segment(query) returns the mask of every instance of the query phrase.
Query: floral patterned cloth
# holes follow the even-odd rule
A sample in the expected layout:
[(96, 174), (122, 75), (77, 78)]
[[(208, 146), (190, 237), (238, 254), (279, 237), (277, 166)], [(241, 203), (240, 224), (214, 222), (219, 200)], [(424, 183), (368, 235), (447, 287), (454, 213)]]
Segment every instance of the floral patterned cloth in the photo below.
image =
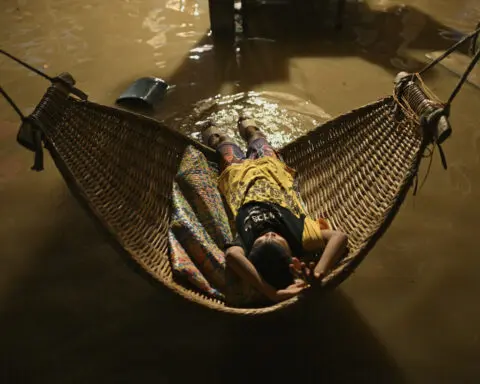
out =
[(208, 281), (196, 266), (193, 261), (170, 229), (168, 237), (170, 249), (172, 267), (177, 276), (183, 277), (200, 290), (211, 296), (219, 299), (223, 299), (223, 294), (216, 289), (213, 288)]
[(234, 164), (226, 168), (221, 174), (219, 178), (219, 189), (226, 200), (233, 216), (236, 216), (239, 209), (246, 204), (253, 201), (258, 202), (267, 202), (276, 204), (289, 210), (296, 216), (306, 215), (303, 205), (295, 188), (295, 171), (289, 167), (279, 159), (270, 156), (266, 156), (255, 160), (247, 159), (238, 164)]

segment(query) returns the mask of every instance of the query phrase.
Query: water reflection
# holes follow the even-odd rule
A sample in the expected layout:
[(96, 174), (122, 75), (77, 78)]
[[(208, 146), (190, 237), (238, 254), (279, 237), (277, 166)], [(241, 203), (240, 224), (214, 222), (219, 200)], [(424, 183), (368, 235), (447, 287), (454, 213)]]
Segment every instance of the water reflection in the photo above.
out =
[(311, 130), (331, 117), (324, 110), (310, 102), (289, 94), (277, 92), (246, 92), (225, 96), (218, 96), (204, 100), (198, 102), (186, 117), (181, 113), (168, 119), (167, 123), (176, 129), (185, 133), (198, 140), (202, 139), (198, 128), (207, 120), (211, 120), (233, 139), (236, 143), (245, 149), (245, 144), (238, 134), (237, 129), (237, 120), (241, 114), (248, 115), (256, 120), (260, 129), (266, 134), (272, 145), (278, 148), (293, 140), (307, 130)]
[(210, 51), (214, 48), (214, 45), (212, 44), (203, 44), (205, 45), (198, 46), (190, 50), (191, 53), (202, 53)]
[(168, 0), (166, 4), (166, 8), (172, 10), (180, 12), (189, 14), (194, 16), (198, 16), (204, 12), (204, 10), (201, 6), (199, 1), (191, 0)]

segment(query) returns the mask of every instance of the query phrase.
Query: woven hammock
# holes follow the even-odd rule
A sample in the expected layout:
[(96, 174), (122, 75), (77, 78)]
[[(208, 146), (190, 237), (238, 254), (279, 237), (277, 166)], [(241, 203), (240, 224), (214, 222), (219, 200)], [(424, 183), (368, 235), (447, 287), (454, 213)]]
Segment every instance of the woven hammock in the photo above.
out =
[[(87, 101), (87, 96), (75, 87), (73, 78), (68, 73), (52, 78), (0, 49), (5, 55), (52, 82), (39, 104), (30, 116), (24, 116), (2, 87), (2, 94), (23, 120), (17, 139), (21, 145), (35, 152), (34, 170), (43, 170), (43, 146), (48, 149), (72, 192), (106, 232), (120, 251), (129, 257), (145, 276), (194, 303), (223, 312), (249, 316), (265, 314), (290, 307), (300, 300), (295, 298), (265, 308), (234, 308), (181, 284), (174, 279), (169, 259), (168, 233), (170, 225), (172, 185), (186, 147), (192, 145), (204, 153), (208, 160), (217, 161), (215, 151), (149, 117)], [(448, 118), (451, 103), (480, 57), (478, 51), (446, 104), (428, 98), (428, 93), (418, 82), (419, 76), (404, 73), (398, 74), (393, 95), (333, 119), (280, 149), (285, 162), (297, 171), (301, 196), (311, 216), (328, 218), (334, 229), (344, 231), (349, 237), (348, 253), (333, 269), (325, 279), (325, 288), (331, 288), (342, 282), (362, 260), (387, 228), (416, 178), (419, 164), (427, 145), (437, 145), (444, 167), (446, 163), (440, 145), (451, 133)], [(475, 36), (478, 30), (463, 39), (424, 70), (431, 68), (466, 40)]]
[[(192, 139), (148, 117), (87, 101), (82, 93), (73, 87), (73, 78), (63, 75), (54, 80), (32, 115), (25, 119), (18, 136), (19, 143), (36, 152), (36, 170), (43, 168), (40, 142), (44, 143), (73, 193), (101, 225), (120, 248), (156, 281), (187, 299), (210, 308), (226, 312), (248, 315), (257, 315), (285, 308), (297, 302), (296, 298), (265, 308), (233, 308), (178, 283), (174, 278), (169, 260), (168, 239), (172, 186), (183, 152), (191, 144), (201, 151), (211, 160), (217, 159), (215, 152)], [(433, 116), (439, 104), (431, 101), (409, 75), (402, 84), (400, 98), (388, 97), (334, 119), (292, 142), (280, 150), (287, 164), (297, 170), (301, 195), (312, 217), (327, 217), (333, 226), (349, 235), (349, 252), (330, 273), (326, 280), (326, 287), (334, 287), (353, 271), (384, 231), (395, 214), (415, 176), (425, 146), (435, 141), (444, 140), (438, 135), (439, 118), (432, 124), (420, 124), (419, 116)]]

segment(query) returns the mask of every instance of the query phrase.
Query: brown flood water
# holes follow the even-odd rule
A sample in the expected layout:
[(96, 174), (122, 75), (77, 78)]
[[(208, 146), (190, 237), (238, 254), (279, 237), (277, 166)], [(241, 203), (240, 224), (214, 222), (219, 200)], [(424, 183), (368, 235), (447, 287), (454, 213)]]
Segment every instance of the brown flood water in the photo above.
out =
[[(154, 288), (126, 266), (118, 254), (113, 251), (72, 198), (51, 161), (47, 161), (45, 172), (38, 174), (28, 171), (33, 157), (15, 144), (16, 117), (3, 101), (0, 105), (0, 379), (3, 383), (139, 383), (235, 382), (422, 383), (477, 383), (480, 379), (480, 252), (477, 240), (480, 233), (480, 91), (467, 84), (455, 101), (452, 111), (453, 136), (444, 146), (450, 168), (444, 172), (436, 155), (427, 181), (416, 197), (409, 196), (393, 225), (353, 276), (315, 308), (274, 321), (244, 322), (205, 312)], [(293, 111), (278, 118), (271, 114), (267, 122), (289, 123), (307, 103), (281, 100), (287, 93), (317, 106), (316, 117), (334, 116), (391, 93), (394, 74), (401, 69), (416, 70), (426, 62), (425, 53), (446, 48), (451, 42), (445, 37), (472, 30), (480, 18), (479, 0), (349, 1), (344, 31), (335, 35), (325, 21), (329, 13), (312, 21), (296, 5), (295, 12), (277, 9), (274, 17), (260, 11), (249, 18), (249, 39), (240, 43), (238, 55), (211, 42), (207, 0), (114, 0), (3, 0), (0, 12), (0, 47), (51, 73), (70, 71), (94, 101), (110, 104), (130, 82), (141, 76), (157, 75), (175, 85), (157, 113), (161, 119), (186, 110), (191, 104), (214, 96), (253, 91), (270, 93), (254, 107), (257, 114), (267, 105), (286, 110), (288, 103)], [(46, 83), (0, 57), (0, 82), (27, 114), (45, 91)], [(446, 98), (458, 78), (439, 66), (426, 79), (436, 94)], [(276, 133), (279, 143), (300, 133), (286, 128)], [(217, 116), (228, 125), (229, 113)]]

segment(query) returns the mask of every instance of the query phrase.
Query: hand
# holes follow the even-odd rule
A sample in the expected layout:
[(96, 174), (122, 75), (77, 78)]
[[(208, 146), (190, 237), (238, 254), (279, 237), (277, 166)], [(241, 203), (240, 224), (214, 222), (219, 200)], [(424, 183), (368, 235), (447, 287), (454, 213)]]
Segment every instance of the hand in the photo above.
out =
[(310, 262), (307, 267), (306, 263), (302, 262), (297, 258), (294, 257), (290, 266), (291, 272), (298, 278), (304, 281), (307, 286), (314, 286), (321, 285), (324, 277), (326, 273), (320, 273), (315, 270), (315, 262)]
[(300, 280), (296, 280), (294, 284), (291, 285), (286, 288), (279, 290), (276, 291), (274, 297), (272, 297), (273, 301), (280, 302), (291, 298), (296, 296), (302, 292), (307, 286), (304, 282)]

